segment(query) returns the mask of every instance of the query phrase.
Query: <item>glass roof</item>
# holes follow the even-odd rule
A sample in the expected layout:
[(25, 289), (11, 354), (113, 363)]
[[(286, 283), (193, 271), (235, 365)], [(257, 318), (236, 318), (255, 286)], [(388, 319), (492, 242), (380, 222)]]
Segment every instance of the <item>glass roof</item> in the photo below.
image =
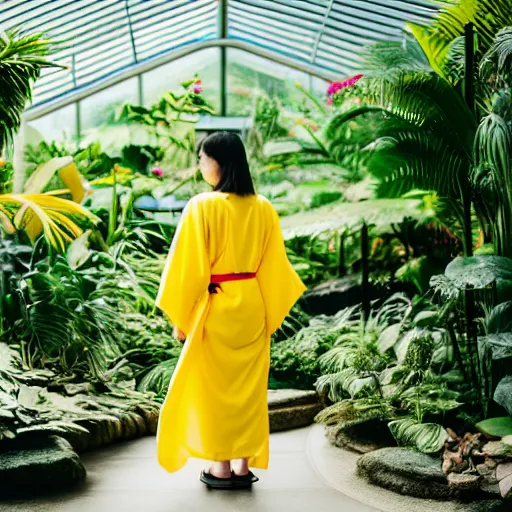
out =
[[(82, 89), (131, 68), (135, 68), (194, 44), (209, 42), (213, 45), (227, 37), (227, 44), (238, 42), (257, 53), (258, 49), (289, 59), (325, 77), (344, 76), (358, 71), (362, 46), (375, 41), (399, 37), (405, 21), (423, 22), (437, 12), (433, 1), (425, 0), (206, 0), (8, 0), (0, 3), (0, 26), (3, 30), (21, 25), (26, 31), (42, 31), (67, 44), (53, 59), (67, 65), (65, 70), (47, 69), (36, 85), (34, 104), (42, 104)], [(222, 32), (222, 5), (226, 7), (226, 31)]]

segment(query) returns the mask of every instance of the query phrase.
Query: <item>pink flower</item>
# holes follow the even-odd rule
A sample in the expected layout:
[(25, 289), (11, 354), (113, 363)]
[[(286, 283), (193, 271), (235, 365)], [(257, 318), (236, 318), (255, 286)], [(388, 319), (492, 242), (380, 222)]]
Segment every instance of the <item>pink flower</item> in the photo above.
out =
[(150, 172), (154, 175), (159, 178), (163, 177), (163, 172), (161, 168), (157, 167), (156, 167)]
[(327, 105), (331, 106), (332, 104), (333, 106), (333, 98), (331, 97), (330, 96), (327, 100)]
[(335, 94), (340, 90), (344, 89), (344, 88), (352, 86), (364, 76), (360, 74), (341, 82), (335, 82), (331, 83), (329, 87), (327, 92), (329, 96), (331, 96)]
[(202, 82), (201, 80), (198, 80), (194, 83), (193, 90), (195, 94), (199, 94), (203, 91), (203, 87)]

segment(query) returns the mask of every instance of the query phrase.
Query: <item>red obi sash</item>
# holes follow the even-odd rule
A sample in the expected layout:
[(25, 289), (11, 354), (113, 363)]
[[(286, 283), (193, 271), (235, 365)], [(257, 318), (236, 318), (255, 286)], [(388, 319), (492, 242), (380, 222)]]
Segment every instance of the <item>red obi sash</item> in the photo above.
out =
[(217, 288), (219, 288), (221, 283), (232, 281), (248, 280), (256, 278), (256, 273), (250, 272), (243, 272), (241, 273), (217, 274), (211, 275), (210, 284), (208, 288), (210, 293), (217, 293)]

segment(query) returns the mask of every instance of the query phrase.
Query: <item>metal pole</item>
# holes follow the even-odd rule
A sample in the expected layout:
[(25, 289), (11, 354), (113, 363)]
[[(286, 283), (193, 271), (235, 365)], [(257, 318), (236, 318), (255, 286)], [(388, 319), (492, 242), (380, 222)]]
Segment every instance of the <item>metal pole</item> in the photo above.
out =
[(138, 95), (138, 101), (139, 105), (144, 105), (144, 96), (143, 83), (143, 79), (142, 75), (138, 75), (137, 77)]
[[(465, 69), (464, 94), (467, 105), (471, 112), (475, 113), (474, 73), (474, 36), (473, 23), (469, 23), (464, 26), (465, 32)], [(468, 177), (463, 187), (463, 204), (464, 226), (464, 251), (466, 257), (471, 257), (473, 253), (472, 231), (471, 224), (471, 210), (472, 198), (471, 181)]]
[(369, 267), (369, 243), (368, 226), (364, 222), (361, 231), (361, 239), (362, 261), (362, 300), (364, 320), (368, 319), (370, 311)]
[[(227, 48), (221, 45), (220, 50), (220, 115), (224, 117), (227, 115)], [(228, 38), (228, 4), (227, 0), (219, 0), (219, 9), (218, 32), (219, 39), (223, 40)]]
[(343, 277), (347, 274), (345, 263), (345, 248), (346, 234), (346, 230), (345, 230), (341, 233), (339, 243), (340, 243), (339, 252), (338, 271), (338, 275), (339, 277)]
[(79, 102), (75, 103), (75, 120), (76, 126), (75, 124), (76, 130), (76, 138), (79, 142), (81, 138), (81, 104), (82, 103)]

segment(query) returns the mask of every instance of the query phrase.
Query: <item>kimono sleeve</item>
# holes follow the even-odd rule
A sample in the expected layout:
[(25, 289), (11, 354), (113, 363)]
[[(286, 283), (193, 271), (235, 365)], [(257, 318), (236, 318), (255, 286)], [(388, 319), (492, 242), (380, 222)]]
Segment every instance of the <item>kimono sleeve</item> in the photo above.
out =
[(278, 216), (272, 206), (272, 226), (270, 236), (257, 272), (257, 277), (265, 307), (267, 333), (272, 334), (279, 328), (293, 306), (304, 292), (306, 287), (292, 266), (288, 259)]
[(162, 276), (156, 304), (169, 318), (172, 324), (187, 334), (190, 332), (194, 307), (202, 295), (207, 292), (210, 279), (210, 266), (207, 248), (207, 235), (201, 203), (193, 199), (188, 204), (183, 213), (172, 243), (166, 262)]

